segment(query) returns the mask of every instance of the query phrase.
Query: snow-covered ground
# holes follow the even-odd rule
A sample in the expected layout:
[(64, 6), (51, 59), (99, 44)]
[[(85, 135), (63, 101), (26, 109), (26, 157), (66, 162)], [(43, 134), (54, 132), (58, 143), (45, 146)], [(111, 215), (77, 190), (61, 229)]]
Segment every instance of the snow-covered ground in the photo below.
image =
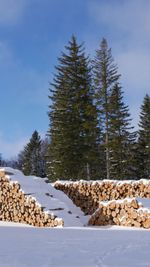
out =
[[(60, 217), (64, 219), (65, 224), (65, 228), (38, 228), (23, 224), (6, 222), (0, 222), (0, 267), (150, 267), (150, 230), (146, 230), (139, 228), (129, 228), (113, 226), (103, 227), (84, 227), (84, 224), (87, 222), (88, 218), (84, 216), (80, 209), (74, 206), (71, 200), (62, 192), (56, 190), (49, 184), (45, 183), (42, 179), (35, 177), (26, 177), (19, 171), (8, 168), (6, 168), (12, 181), (18, 181), (21, 185), (22, 190), (26, 193), (36, 198), (37, 200), (45, 209), (55, 213)], [(150, 207), (149, 200), (141, 200), (145, 207)]]
[[(11, 223), (4, 223), (0, 228), (0, 267), (150, 267), (150, 230), (143, 230), (135, 228), (108, 227), (92, 228), (84, 227), (52, 229), (48, 228), (22, 227), (15, 226), (11, 227)], [(7, 225), (9, 227), (3, 227)]]

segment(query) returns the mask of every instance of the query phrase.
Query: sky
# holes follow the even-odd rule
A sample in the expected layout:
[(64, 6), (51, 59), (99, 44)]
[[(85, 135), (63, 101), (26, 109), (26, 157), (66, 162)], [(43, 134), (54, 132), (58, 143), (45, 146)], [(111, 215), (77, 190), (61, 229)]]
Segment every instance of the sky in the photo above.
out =
[(0, 0), (0, 108), (1, 119), (0, 128), (0, 151), (3, 157), (7, 159), (14, 158), (29, 140), (35, 128), (43, 138), (48, 130), (49, 121), (47, 116), (49, 101), (48, 97), (49, 93), (49, 84), (52, 80), (55, 72), (55, 67), (58, 58), (73, 34), (76, 36), (79, 43), (84, 42), (87, 54), (92, 58), (103, 37), (107, 39), (109, 47), (111, 47), (115, 62), (118, 66), (118, 72), (122, 75), (120, 80), (124, 94), (125, 103), (129, 106), (134, 125), (137, 130), (141, 103), (146, 93), (150, 94), (150, 0), (78, 0)]

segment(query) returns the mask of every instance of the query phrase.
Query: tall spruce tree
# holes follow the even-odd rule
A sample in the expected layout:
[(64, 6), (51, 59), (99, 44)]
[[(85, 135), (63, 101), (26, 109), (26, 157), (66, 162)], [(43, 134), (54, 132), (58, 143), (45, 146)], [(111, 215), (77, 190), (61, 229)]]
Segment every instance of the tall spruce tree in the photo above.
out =
[(51, 85), (49, 99), (50, 97), (51, 102), (49, 114), (50, 124), (49, 134), (51, 142), (49, 149), (48, 171), (48, 175), (51, 180), (60, 179), (78, 179), (82, 178), (86, 179), (93, 178), (95, 170), (96, 159), (97, 155), (96, 147), (97, 137), (97, 118), (96, 109), (93, 103), (93, 90), (91, 84), (91, 71), (89, 67), (89, 60), (86, 58), (83, 45), (78, 45), (74, 35), (66, 48), (66, 53), (62, 53), (61, 57), (58, 59), (59, 63), (56, 68), (56, 72), (53, 83)]
[(96, 51), (96, 55), (94, 60), (93, 61), (93, 67), (94, 81), (96, 104), (98, 111), (99, 126), (100, 128), (101, 136), (100, 141), (101, 139), (101, 143), (100, 147), (103, 149), (100, 151), (105, 151), (105, 174), (108, 180), (110, 177), (110, 161), (109, 140), (109, 131), (110, 109), (110, 98), (113, 86), (118, 81), (120, 76), (117, 72), (117, 67), (114, 63), (114, 61), (111, 53), (111, 49), (109, 48), (108, 47), (106, 39), (102, 39), (102, 41), (100, 45), (100, 48)]
[(140, 128), (138, 134), (139, 134), (138, 143), (138, 152), (137, 150), (138, 158), (138, 178), (149, 178), (150, 180), (150, 96), (147, 94), (145, 95), (143, 103), (141, 107), (140, 120), (139, 126)]
[(24, 150), (20, 153), (19, 157), (21, 162), (22, 167), (21, 168), (23, 171), (25, 175), (29, 175), (42, 176), (41, 167), (40, 168), (41, 162), (40, 154), (41, 146), (41, 139), (37, 131), (34, 131), (30, 140), (24, 148)]
[(135, 146), (136, 134), (133, 130), (131, 123), (130, 115), (128, 106), (125, 105), (123, 99), (123, 94), (120, 84), (116, 83), (113, 88), (111, 93), (110, 100), (110, 104), (109, 108), (110, 108), (109, 131), (109, 142), (110, 164), (110, 178), (117, 179), (124, 179), (135, 178), (135, 172), (134, 168), (135, 164), (134, 159), (135, 159), (134, 154)]

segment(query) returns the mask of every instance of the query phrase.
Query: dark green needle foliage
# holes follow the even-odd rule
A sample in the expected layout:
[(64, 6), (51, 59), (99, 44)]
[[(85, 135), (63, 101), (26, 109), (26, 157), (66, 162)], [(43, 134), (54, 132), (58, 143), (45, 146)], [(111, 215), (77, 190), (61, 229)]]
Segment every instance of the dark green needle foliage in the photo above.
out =
[(68, 44), (65, 48), (66, 52), (61, 54), (61, 56), (58, 60), (58, 65), (56, 68), (56, 72), (50, 90), (50, 97), (51, 104), (49, 107), (49, 117), (50, 121), (49, 134), (51, 142), (49, 146), (48, 174), (49, 180), (64, 179), (78, 179), (82, 178), (87, 179), (94, 178), (96, 169), (95, 165), (97, 164), (97, 118), (96, 109), (93, 103), (93, 90), (91, 84), (91, 70), (89, 66), (89, 61), (85, 54), (83, 45), (78, 45), (75, 37), (73, 36)]
[(41, 139), (37, 131), (34, 131), (30, 140), (24, 148), (24, 150), (20, 153), (19, 157), (21, 161), (21, 168), (23, 171), (25, 175), (32, 175), (39, 176), (41, 177), (43, 175), (41, 171), (41, 158), (40, 154), (41, 148)]
[(147, 94), (145, 95), (143, 103), (141, 107), (140, 119), (139, 128), (138, 149), (137, 153), (138, 159), (138, 178), (149, 178), (150, 180), (150, 96)]
[(105, 159), (103, 165), (105, 169), (105, 174), (104, 174), (109, 180), (110, 176), (110, 163), (109, 140), (109, 131), (110, 109), (110, 98), (113, 86), (118, 81), (120, 76), (117, 71), (117, 67), (114, 63), (113, 56), (112, 58), (111, 50), (108, 46), (106, 39), (102, 39), (102, 41), (100, 45), (100, 48), (96, 51), (96, 55), (93, 64), (94, 84), (95, 92), (96, 104), (98, 112), (99, 128), (101, 134), (100, 138), (101, 142), (100, 149), (101, 147), (101, 153), (104, 152), (105, 154), (103, 158), (103, 160), (105, 156)]
[(123, 94), (120, 84), (116, 83), (113, 88), (110, 98), (110, 104), (109, 108), (110, 108), (109, 131), (109, 142), (110, 164), (110, 178), (117, 179), (127, 179), (135, 177), (135, 172), (134, 168), (135, 164), (134, 159), (134, 154), (136, 133), (133, 131), (133, 127), (131, 126), (131, 122), (129, 110), (128, 106), (125, 105), (123, 99)]

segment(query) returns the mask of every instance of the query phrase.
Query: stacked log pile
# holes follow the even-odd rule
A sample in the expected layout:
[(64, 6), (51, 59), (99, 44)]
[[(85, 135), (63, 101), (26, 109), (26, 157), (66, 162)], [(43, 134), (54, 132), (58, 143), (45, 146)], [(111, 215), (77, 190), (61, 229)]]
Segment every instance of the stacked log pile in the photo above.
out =
[(68, 182), (63, 182), (59, 181), (54, 184), (55, 188), (61, 190), (65, 193), (71, 198), (75, 205), (80, 207), (85, 214), (89, 214), (90, 215), (94, 213), (95, 211), (99, 206), (99, 201), (105, 201), (123, 199), (128, 197), (131, 198), (135, 197), (146, 198), (150, 198), (150, 180), (128, 181), (124, 181), (120, 182), (112, 180), (103, 180), (101, 181), (93, 181), (95, 182), (90, 181)]
[(137, 227), (150, 228), (150, 210), (143, 208), (142, 204), (138, 203), (137, 199), (132, 198), (134, 199), (125, 199), (121, 201), (120, 200), (116, 200), (105, 202), (100, 202), (99, 207), (96, 211), (91, 217), (89, 221), (89, 225), (96, 225), (100, 226), (109, 225), (132, 226)]
[(7, 221), (11, 221), (15, 222), (24, 223), (35, 226), (40, 227), (52, 227), (63, 226), (63, 220), (58, 218), (54, 215), (44, 211), (44, 207), (43, 209), (34, 198), (30, 196), (26, 196), (21, 189), (19, 183), (10, 181), (10, 178), (6, 175), (4, 171), (0, 171), (0, 220)]

